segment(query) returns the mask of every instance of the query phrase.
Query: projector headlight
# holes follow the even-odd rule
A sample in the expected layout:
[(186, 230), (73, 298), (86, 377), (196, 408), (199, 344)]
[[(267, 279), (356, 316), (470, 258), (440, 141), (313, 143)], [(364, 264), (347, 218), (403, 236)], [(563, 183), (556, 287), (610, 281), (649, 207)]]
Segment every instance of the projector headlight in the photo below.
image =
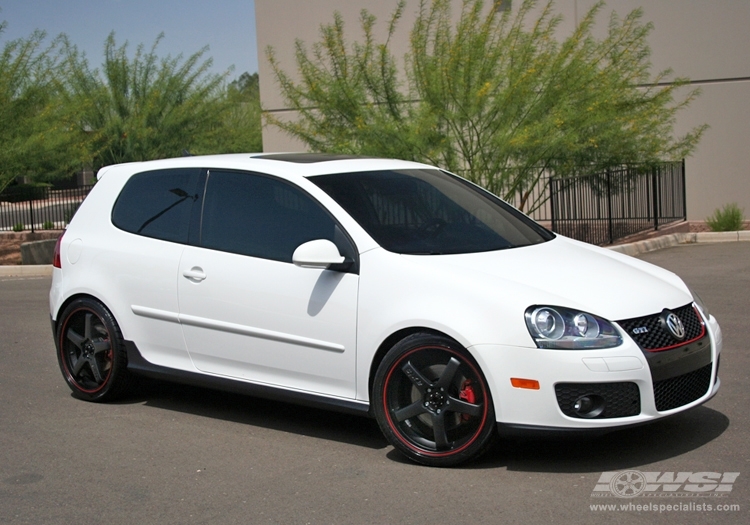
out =
[(591, 349), (615, 347), (622, 344), (622, 338), (619, 333), (609, 321), (589, 313), (558, 306), (530, 306), (525, 313), (525, 320), (530, 333), (536, 344), (540, 348), (555, 349)]

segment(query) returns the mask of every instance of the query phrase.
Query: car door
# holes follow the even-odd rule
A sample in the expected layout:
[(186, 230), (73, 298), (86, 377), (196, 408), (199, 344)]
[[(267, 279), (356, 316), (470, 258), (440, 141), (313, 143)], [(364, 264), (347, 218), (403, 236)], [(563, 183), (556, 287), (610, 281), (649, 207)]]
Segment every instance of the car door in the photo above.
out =
[(204, 372), (292, 389), (348, 398), (355, 397), (355, 356), (357, 299), (359, 279), (357, 273), (298, 267), (291, 263), (292, 252), (302, 243), (316, 239), (330, 239), (351, 256), (356, 254), (354, 247), (328, 212), (303, 190), (285, 181), (254, 173), (210, 170), (207, 178), (198, 246), (185, 247), (180, 264), (178, 279), (180, 318), (189, 354), (197, 368)]

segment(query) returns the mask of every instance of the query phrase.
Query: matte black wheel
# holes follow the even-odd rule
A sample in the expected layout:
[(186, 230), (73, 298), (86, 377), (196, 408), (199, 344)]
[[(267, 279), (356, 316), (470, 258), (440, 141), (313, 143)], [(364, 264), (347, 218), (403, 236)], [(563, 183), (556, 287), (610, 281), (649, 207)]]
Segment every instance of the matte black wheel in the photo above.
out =
[(57, 335), (58, 361), (65, 380), (75, 396), (88, 401), (110, 401), (124, 394), (130, 384), (130, 376), (126, 368), (127, 362), (123, 340), (118, 326), (111, 313), (98, 301), (88, 298), (80, 298), (68, 305), (59, 317)]
[(399, 342), (390, 350), (379, 367), (374, 380), (373, 408), (380, 427), (387, 439), (400, 451), (413, 461), (432, 466), (452, 466), (478, 457), (492, 442), (496, 423), (490, 393), (483, 375), (474, 361), (465, 350), (448, 338), (426, 334), (415, 334)]

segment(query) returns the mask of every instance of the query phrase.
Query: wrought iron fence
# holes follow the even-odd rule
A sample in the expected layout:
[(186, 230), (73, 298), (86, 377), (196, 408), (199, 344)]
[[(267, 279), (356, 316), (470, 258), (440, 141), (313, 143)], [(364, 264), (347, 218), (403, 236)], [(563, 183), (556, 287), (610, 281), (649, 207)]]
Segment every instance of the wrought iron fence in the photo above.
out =
[(550, 176), (544, 173), (531, 188), (524, 191), (506, 195), (504, 200), (517, 208), (536, 221), (549, 228), (551, 227), (551, 216), (550, 189), (549, 184)]
[(686, 205), (684, 161), (672, 163), (666, 163), (653, 167), (628, 166), (582, 177), (566, 178), (550, 178), (549, 183), (551, 226), (553, 231), (593, 244), (610, 244), (626, 236), (652, 229), (657, 231), (660, 225), (686, 219)]
[(85, 186), (77, 188), (57, 190), (46, 187), (32, 187), (26, 186), (20, 188), (8, 187), (0, 195), (0, 231), (33, 231), (47, 229), (62, 229), (67, 225), (80, 204), (93, 186)]

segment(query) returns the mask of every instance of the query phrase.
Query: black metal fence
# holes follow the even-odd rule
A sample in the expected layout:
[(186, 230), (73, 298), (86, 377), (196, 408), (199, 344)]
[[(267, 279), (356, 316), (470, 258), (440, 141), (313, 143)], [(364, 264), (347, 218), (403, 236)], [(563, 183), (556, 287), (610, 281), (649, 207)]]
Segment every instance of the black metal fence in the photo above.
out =
[(57, 190), (46, 187), (36, 187), (25, 186), (6, 188), (0, 195), (0, 231), (33, 231), (47, 229), (62, 229), (67, 225), (80, 204), (93, 186), (86, 186), (77, 188)]
[(582, 177), (555, 179), (549, 179), (551, 222), (552, 231), (597, 245), (609, 244), (629, 235), (653, 229), (657, 231), (660, 225), (686, 219), (685, 168), (683, 162), (667, 163), (648, 168), (630, 166)]

